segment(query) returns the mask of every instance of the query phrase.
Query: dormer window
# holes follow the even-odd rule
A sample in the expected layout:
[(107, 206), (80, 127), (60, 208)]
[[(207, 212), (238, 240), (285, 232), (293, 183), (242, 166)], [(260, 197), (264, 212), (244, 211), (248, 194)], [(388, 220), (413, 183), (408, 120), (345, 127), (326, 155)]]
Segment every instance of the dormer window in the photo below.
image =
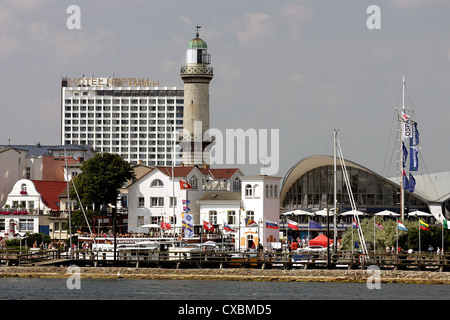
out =
[(156, 179), (152, 181), (150, 186), (153, 187), (164, 187), (164, 186), (163, 182), (159, 179)]
[(21, 187), (20, 195), (21, 193), (21, 195), (25, 195), (29, 194), (27, 192), (27, 186), (26, 184), (22, 184)]

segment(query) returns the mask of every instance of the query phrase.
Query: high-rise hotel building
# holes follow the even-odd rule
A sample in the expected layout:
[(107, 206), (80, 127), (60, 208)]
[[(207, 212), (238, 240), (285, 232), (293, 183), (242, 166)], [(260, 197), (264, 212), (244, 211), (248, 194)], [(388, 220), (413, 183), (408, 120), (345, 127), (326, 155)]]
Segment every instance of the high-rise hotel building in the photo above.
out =
[(159, 83), (146, 78), (96, 78), (92, 77), (70, 78), (62, 78), (61, 87), (61, 144), (92, 145), (97, 152), (106, 152), (118, 154), (124, 159), (132, 164), (144, 164), (152, 166), (171, 166), (174, 154), (177, 160), (175, 164), (181, 161), (181, 155), (171, 149), (176, 138), (173, 133), (183, 131), (184, 90), (176, 87), (159, 87)]

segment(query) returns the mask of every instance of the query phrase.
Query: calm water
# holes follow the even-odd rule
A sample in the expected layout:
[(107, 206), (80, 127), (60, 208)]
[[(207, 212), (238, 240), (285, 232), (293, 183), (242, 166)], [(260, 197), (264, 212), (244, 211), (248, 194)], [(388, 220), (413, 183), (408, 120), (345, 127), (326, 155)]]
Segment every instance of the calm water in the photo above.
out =
[(381, 300), (450, 299), (450, 285), (385, 284), (382, 283), (380, 289), (368, 289), (365, 283), (330, 283), (254, 282), (174, 280), (140, 280), (120, 279), (114, 280), (80, 279), (80, 289), (67, 289), (67, 279), (43, 279), (3, 278), (0, 282), (0, 299), (5, 300), (126, 300), (194, 300), (198, 301), (213, 300), (340, 300)]

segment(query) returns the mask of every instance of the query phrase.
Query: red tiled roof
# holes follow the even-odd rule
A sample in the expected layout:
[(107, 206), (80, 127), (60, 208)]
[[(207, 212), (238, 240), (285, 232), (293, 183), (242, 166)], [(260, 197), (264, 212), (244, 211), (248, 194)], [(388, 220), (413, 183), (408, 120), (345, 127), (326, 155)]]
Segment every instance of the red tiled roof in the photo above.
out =
[(209, 174), (213, 176), (213, 178), (218, 179), (230, 179), (234, 173), (240, 169), (234, 168), (219, 168), (217, 169), (198, 169), (204, 174)]
[[(174, 167), (173, 169), (175, 178), (176, 177), (185, 177), (196, 167), (192, 166), (186, 166), (182, 167)], [(157, 169), (164, 173), (165, 174), (170, 177), (172, 177), (172, 167), (155, 167), (155, 169)]]
[(58, 210), (60, 209), (58, 205), (60, 201), (59, 196), (66, 187), (68, 182), (62, 181), (48, 181), (32, 180), (37, 190), (41, 196), (45, 205), (50, 208), (54, 210)]

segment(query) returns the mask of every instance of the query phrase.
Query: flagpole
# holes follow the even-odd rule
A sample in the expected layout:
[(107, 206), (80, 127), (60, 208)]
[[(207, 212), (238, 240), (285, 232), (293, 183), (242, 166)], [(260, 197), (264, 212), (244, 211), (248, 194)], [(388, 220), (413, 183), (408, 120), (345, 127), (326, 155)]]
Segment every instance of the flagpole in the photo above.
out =
[(238, 252), (242, 251), (241, 250), (240, 246), (241, 238), (241, 211), (242, 211), (240, 206), (239, 210), (239, 214), (238, 229), (239, 230), (238, 235)]
[(421, 230), (420, 225), (420, 219), (417, 215), (418, 221), (419, 237), (419, 256), (421, 253), (421, 233), (420, 228)]
[(397, 250), (396, 254), (398, 254), (398, 217), (396, 217), (397, 226), (396, 231), (396, 238)]
[[(400, 131), (400, 172), (401, 178), (400, 180), (401, 186), (400, 190), (401, 194), (401, 220), (404, 221), (404, 186), (403, 179), (404, 181), (403, 174), (403, 132), (402, 130), (403, 126), (399, 126), (401, 127)], [(402, 111), (404, 114), (405, 108), (405, 76), (403, 76), (402, 87)]]
[(376, 218), (374, 214), (374, 225), (373, 223), (374, 227), (373, 226), (374, 230), (374, 255), (376, 252), (376, 248), (375, 250), (376, 246), (376, 231), (375, 227), (376, 225), (375, 220)]
[(176, 215), (175, 206), (176, 200), (175, 193), (174, 174), (175, 150), (174, 152), (175, 146), (175, 128), (172, 124), (173, 143), (172, 150), (172, 188), (173, 198), (172, 202), (173, 210), (173, 226), (172, 231), (173, 239), (175, 239), (175, 227)]

